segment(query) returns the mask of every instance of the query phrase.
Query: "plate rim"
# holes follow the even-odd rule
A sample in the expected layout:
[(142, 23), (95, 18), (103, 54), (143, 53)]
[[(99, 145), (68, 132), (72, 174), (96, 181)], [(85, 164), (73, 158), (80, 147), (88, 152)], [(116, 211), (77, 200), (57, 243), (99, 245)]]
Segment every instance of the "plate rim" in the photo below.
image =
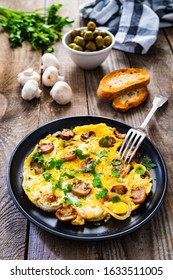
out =
[(103, 116), (91, 115), (80, 115), (74, 116), (64, 117), (50, 121), (33, 130), (24, 137), (21, 140), (16, 146), (13, 151), (9, 159), (7, 166), (6, 178), (8, 191), (11, 198), (19, 211), (23, 214), (26, 219), (38, 227), (56, 236), (62, 237), (64, 238), (76, 240), (95, 241), (107, 240), (109, 239), (118, 238), (124, 236), (133, 232), (145, 225), (149, 221), (151, 220), (153, 216), (157, 213), (161, 206), (167, 190), (168, 184), (168, 174), (166, 165), (163, 157), (159, 150), (153, 142), (146, 136), (146, 138), (152, 146), (156, 151), (162, 164), (163, 173), (165, 178), (163, 189), (163, 191), (160, 197), (159, 203), (154, 208), (149, 215), (146, 216), (143, 220), (136, 224), (131, 228), (127, 229), (123, 229), (123, 233), (115, 233), (108, 235), (86, 236), (85, 235), (81, 236), (73, 235), (60, 232), (50, 228), (39, 221), (35, 220), (20, 204), (15, 195), (13, 191), (13, 187), (11, 186), (10, 173), (11, 169), (11, 165), (16, 154), (19, 148), (23, 143), (25, 141), (30, 137), (37, 132), (41, 131), (43, 128), (48, 127), (53, 124), (62, 121), (68, 121), (69, 119), (73, 119), (88, 118), (109, 121), (117, 123), (124, 126), (128, 129), (132, 127), (126, 123), (115, 119)]

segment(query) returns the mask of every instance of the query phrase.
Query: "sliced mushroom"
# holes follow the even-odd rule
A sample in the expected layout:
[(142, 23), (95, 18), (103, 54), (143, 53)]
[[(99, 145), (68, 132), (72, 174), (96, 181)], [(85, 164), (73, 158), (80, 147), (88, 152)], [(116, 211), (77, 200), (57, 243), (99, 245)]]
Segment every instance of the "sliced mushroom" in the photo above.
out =
[(131, 191), (131, 193), (130, 197), (133, 201), (135, 204), (140, 204), (144, 202), (146, 198), (147, 194), (146, 196), (146, 191), (144, 187), (142, 186), (140, 186), (135, 189)]
[(113, 147), (113, 145), (114, 145), (116, 141), (114, 137), (106, 136), (104, 137), (102, 137), (99, 141), (99, 146), (104, 147)]
[(39, 208), (46, 212), (55, 212), (61, 205), (61, 200), (57, 201), (57, 202), (56, 204), (54, 200), (54, 203), (51, 205), (50, 203), (49, 205), (47, 201), (45, 201), (45, 203), (40, 201), (39, 198), (36, 203)]
[(95, 165), (95, 160), (92, 158), (87, 158), (83, 164), (83, 166), (82, 166), (85, 170), (85, 172), (90, 172), (94, 171)]
[(63, 129), (60, 134), (60, 137), (64, 140), (68, 140), (74, 137), (75, 133), (70, 129)]
[(76, 155), (74, 152), (70, 152), (66, 154), (61, 158), (66, 160), (68, 161), (71, 161), (75, 159), (76, 159), (77, 156)]
[(31, 162), (30, 166), (31, 170), (34, 170), (35, 172), (35, 174), (39, 175), (43, 173), (44, 173), (45, 170), (44, 169), (42, 163), (35, 162)]
[(49, 194), (44, 195), (44, 200), (47, 202), (52, 203), (50, 202), (55, 202), (57, 199), (56, 195), (52, 193), (47, 193)]
[(61, 206), (55, 213), (55, 214), (57, 218), (58, 219), (64, 222), (67, 222), (73, 220), (77, 217), (77, 213), (76, 210), (69, 205), (65, 205), (67, 206)]
[(114, 193), (116, 193), (122, 195), (127, 193), (128, 189), (126, 186), (122, 185), (115, 185), (111, 187), (110, 191)]
[(118, 129), (114, 128), (113, 131), (115, 135), (118, 139), (125, 139), (126, 134), (122, 134), (118, 131), (116, 130)]
[(86, 196), (91, 192), (91, 188), (88, 183), (83, 181), (78, 181), (80, 182), (73, 182), (72, 187), (72, 192), (73, 194), (81, 197), (82, 196)]
[(54, 144), (50, 142), (51, 143), (45, 143), (38, 146), (38, 151), (43, 153), (46, 154), (47, 154), (53, 151), (54, 147)]
[(85, 142), (86, 140), (87, 142), (87, 138), (88, 139), (91, 137), (97, 136), (96, 135), (94, 131), (91, 131), (87, 132), (82, 133), (81, 137), (80, 138), (80, 139)]

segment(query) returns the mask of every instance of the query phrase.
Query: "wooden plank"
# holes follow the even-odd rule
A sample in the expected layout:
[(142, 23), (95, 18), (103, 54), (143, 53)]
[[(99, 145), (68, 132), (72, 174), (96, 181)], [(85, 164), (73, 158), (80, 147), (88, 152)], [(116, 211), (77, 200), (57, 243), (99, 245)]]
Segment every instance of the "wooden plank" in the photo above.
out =
[[(0, 171), (0, 176), (2, 180), (0, 187), (1, 196), (0, 205), (0, 259), (23, 259), (25, 255), (27, 234), (27, 222), (21, 213), (17, 210), (8, 194), (6, 183), (6, 173), (7, 163), (12, 152), (15, 147), (24, 136), (37, 127), (39, 111), (39, 100), (34, 100), (30, 102), (23, 101), (20, 95), (21, 89), (17, 81), (17, 74), (31, 66), (38, 70), (40, 66), (40, 51), (33, 52), (29, 43), (25, 43), (22, 48), (12, 49), (9, 46), (8, 37), (7, 33), (1, 32), (0, 35), (0, 42), (1, 40), (0, 49), (1, 54), (0, 61), (0, 87), (1, 99), (4, 105), (1, 112), (0, 135), (1, 154), (0, 161), (1, 168)], [(41, 6), (43, 1), (20, 1), (14, 0), (16, 1), (0, 1), (0, 6), (23, 10), (33, 10), (33, 6), (36, 8)]]
[[(52, 120), (66, 117), (70, 116), (81, 115), (88, 115), (86, 94), (85, 83), (84, 71), (79, 68), (70, 60), (65, 51), (63, 47), (61, 41), (55, 45), (55, 54), (60, 61), (61, 65), (60, 74), (65, 76), (65, 81), (69, 83), (72, 88), (73, 92), (73, 98), (72, 103), (65, 106), (61, 106), (56, 103), (50, 98), (49, 93), (49, 89), (43, 88), (43, 97), (41, 103), (41, 108), (39, 121), (39, 125), (44, 124)], [(29, 259), (101, 259), (101, 254), (100, 247), (99, 243), (93, 244), (91, 247), (89, 242), (80, 242), (80, 247), (78, 242), (68, 240), (53, 236), (47, 233), (31, 224), (30, 227), (28, 254), (27, 257)], [(79, 2), (74, 0), (70, 2), (73, 6), (73, 13), (71, 13), (71, 5), (67, 4), (67, 1), (60, 1), (64, 6), (64, 11), (62, 7), (62, 15), (69, 16), (76, 21), (73, 25), (73, 29), (74, 28), (79, 26)], [(64, 28), (64, 33), (71, 28)], [(56, 1), (51, 1), (52, 3)]]
[[(150, 138), (159, 149), (166, 161), (169, 177), (171, 179), (173, 174), (172, 165), (172, 159), (173, 155), (172, 148), (172, 143), (173, 128), (172, 119), (173, 115), (172, 110), (173, 99), (172, 92), (172, 82), (173, 62), (173, 58), (171, 50), (162, 31), (159, 34), (157, 42), (145, 56), (137, 56), (133, 54), (128, 54), (131, 67), (138, 67), (147, 69), (151, 77), (151, 81), (148, 87), (150, 96), (144, 105), (131, 111), (132, 112), (127, 113), (127, 120), (129, 124), (136, 126), (140, 125), (144, 119), (152, 104), (152, 101), (155, 95), (162, 95), (168, 97), (169, 101), (164, 107), (159, 109), (154, 116), (147, 127), (147, 132)], [(173, 241), (172, 243), (173, 229), (172, 220), (173, 210), (171, 203), (173, 196), (171, 190), (171, 181), (170, 183), (165, 200), (161, 208), (154, 218), (146, 225), (144, 227), (129, 235), (120, 239), (107, 242), (103, 244), (103, 258), (114, 259), (137, 259), (173, 259)], [(119, 250), (108, 250), (108, 248), (113, 248), (118, 247)], [(105, 253), (109, 251), (109, 256)]]

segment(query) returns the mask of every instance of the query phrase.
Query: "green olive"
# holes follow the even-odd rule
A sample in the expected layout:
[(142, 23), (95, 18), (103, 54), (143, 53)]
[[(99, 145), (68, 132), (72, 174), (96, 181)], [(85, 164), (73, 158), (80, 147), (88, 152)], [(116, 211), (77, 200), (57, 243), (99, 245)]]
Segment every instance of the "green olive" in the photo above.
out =
[(93, 31), (94, 38), (95, 37), (96, 37), (100, 35), (100, 31), (96, 29), (97, 30)]
[(86, 45), (85, 48), (90, 51), (96, 51), (97, 49), (96, 45), (93, 41), (89, 41)]
[(74, 39), (74, 43), (82, 47), (86, 46), (85, 45), (85, 41), (84, 38), (80, 36), (76, 36)]
[(93, 21), (89, 21), (91, 22), (88, 22), (87, 26), (88, 30), (94, 31), (96, 27), (96, 25)]
[(94, 36), (92, 31), (87, 31), (87, 29), (84, 33), (84, 35), (83, 35), (85, 40), (88, 41), (90, 41), (94, 39)]
[(77, 30), (75, 29), (71, 31), (71, 35), (74, 39), (75, 37), (80, 35), (80, 30)]
[(99, 49), (103, 47), (104, 43), (104, 40), (102, 36), (98, 36), (95, 38), (95, 42), (97, 46)]
[(104, 37), (104, 43), (107, 47), (108, 46), (112, 43), (112, 40), (111, 36), (108, 35)]
[(80, 46), (74, 43), (70, 43), (68, 46), (74, 50), (81, 51), (83, 51), (83, 48)]
[(106, 31), (100, 31), (100, 34), (99, 35), (103, 37), (103, 38), (108, 35)]

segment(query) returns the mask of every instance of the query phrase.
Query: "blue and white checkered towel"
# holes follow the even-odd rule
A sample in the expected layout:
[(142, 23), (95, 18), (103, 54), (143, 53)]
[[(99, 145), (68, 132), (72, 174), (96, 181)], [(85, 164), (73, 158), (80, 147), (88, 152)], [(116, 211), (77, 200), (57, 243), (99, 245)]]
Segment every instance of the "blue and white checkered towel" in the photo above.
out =
[(104, 27), (110, 31), (115, 35), (116, 42), (115, 43), (114, 48), (127, 52), (143, 54), (147, 53), (150, 48), (155, 42), (157, 38), (158, 31), (160, 27), (167, 27), (173, 25), (173, 0), (94, 0), (84, 4), (80, 6), (80, 11), (82, 16), (96, 22), (97, 26)]

